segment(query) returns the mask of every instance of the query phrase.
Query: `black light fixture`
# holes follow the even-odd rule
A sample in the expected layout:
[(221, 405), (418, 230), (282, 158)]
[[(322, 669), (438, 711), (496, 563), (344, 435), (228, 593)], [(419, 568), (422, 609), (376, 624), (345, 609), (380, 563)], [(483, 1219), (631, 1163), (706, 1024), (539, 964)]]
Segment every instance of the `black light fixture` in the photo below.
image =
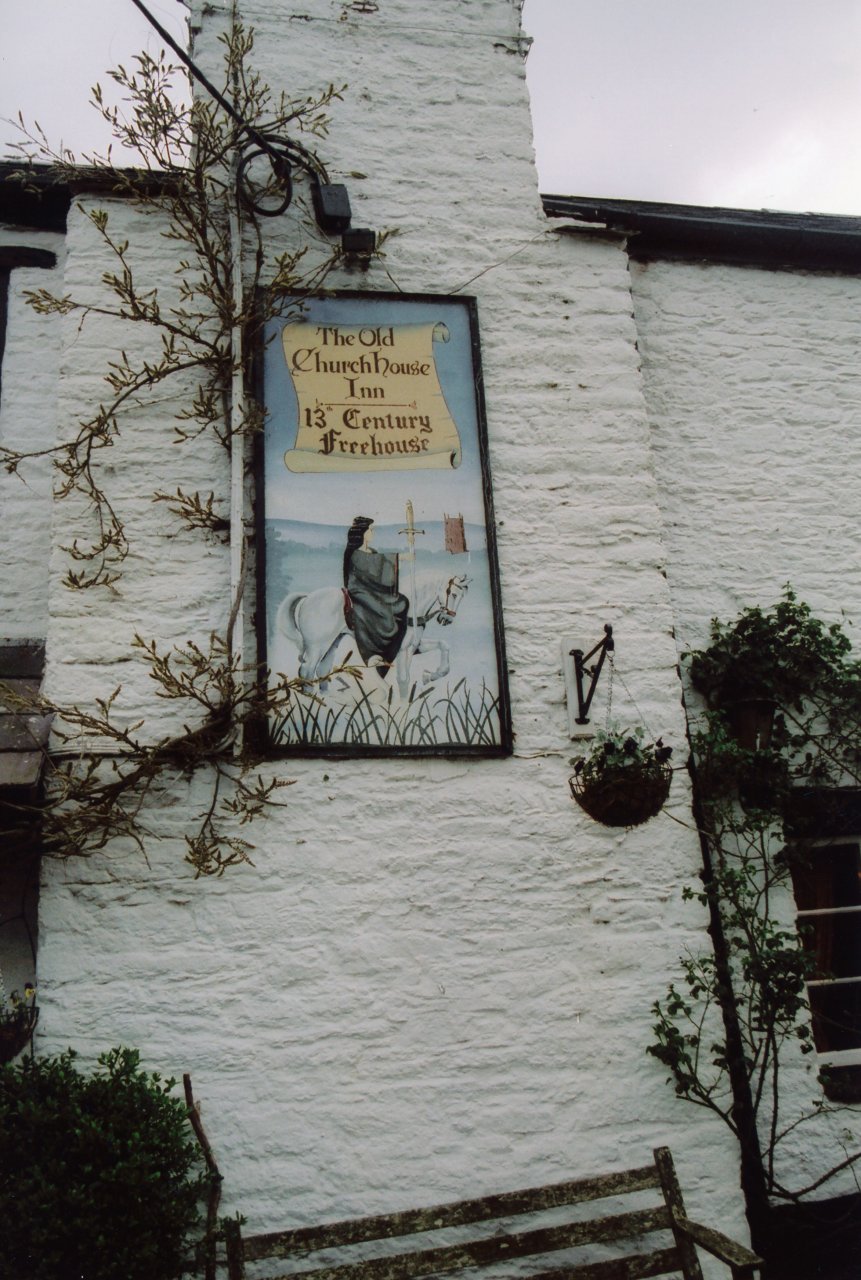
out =
[(312, 201), (316, 220), (321, 230), (328, 233), (343, 233), (349, 228), (352, 214), (348, 192), (346, 186), (341, 184), (322, 182), (316, 177), (312, 182)]
[(343, 232), (341, 237), (342, 249), (345, 257), (366, 266), (376, 247), (376, 235), (373, 230), (365, 228), (349, 228)]

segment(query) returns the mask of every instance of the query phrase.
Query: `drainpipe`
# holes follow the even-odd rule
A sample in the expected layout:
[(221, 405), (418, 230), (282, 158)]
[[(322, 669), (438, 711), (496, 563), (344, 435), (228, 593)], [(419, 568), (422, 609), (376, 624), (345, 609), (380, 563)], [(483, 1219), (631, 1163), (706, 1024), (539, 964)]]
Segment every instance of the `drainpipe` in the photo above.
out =
[[(243, 304), (241, 224), (235, 180), (238, 167), (238, 150), (231, 165), (233, 181), (229, 214), (230, 269), (233, 295), (234, 321), (231, 334), (231, 376), (229, 421), (230, 441), (230, 594), (231, 608), (227, 631), (228, 660), (234, 661), (236, 668), (235, 679), (241, 695), (245, 686), (243, 597), (246, 577), (247, 547), (245, 528), (245, 436), (244, 432), (245, 404), (243, 345)], [(235, 752), (241, 754), (243, 734), (241, 724), (236, 727)]]
[[(234, 664), (237, 693), (241, 698), (247, 684), (244, 656), (244, 613), (243, 604), (247, 562), (247, 543), (245, 527), (245, 481), (246, 441), (244, 426), (246, 408), (244, 374), (244, 299), (242, 273), (242, 228), (238, 182), (240, 148), (235, 144), (231, 161), (231, 178), (228, 215), (229, 231), (230, 269), (234, 320), (231, 331), (231, 376), (229, 421), (230, 443), (230, 612), (226, 634), (228, 660)], [(244, 729), (241, 723), (234, 726), (234, 755), (241, 755), (244, 744)], [(238, 5), (234, 0), (230, 20), (235, 26), (238, 16)]]

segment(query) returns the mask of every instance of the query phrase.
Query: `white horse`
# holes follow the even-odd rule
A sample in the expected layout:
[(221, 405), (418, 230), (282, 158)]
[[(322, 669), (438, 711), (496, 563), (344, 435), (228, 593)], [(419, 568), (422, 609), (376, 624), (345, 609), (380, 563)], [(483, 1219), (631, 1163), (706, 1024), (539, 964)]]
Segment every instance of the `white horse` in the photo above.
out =
[[(276, 631), (287, 637), (299, 649), (299, 676), (304, 680), (319, 682), (320, 690), (325, 692), (328, 677), (335, 664), (335, 652), (342, 637), (350, 634), (345, 617), (345, 595), (339, 587), (327, 587), (306, 593), (290, 593), (278, 608), (275, 620)], [(395, 663), (399, 691), (403, 697), (408, 693), (410, 665), (414, 655), (434, 649), (439, 653), (437, 669), (423, 672), (423, 680), (426, 684), (444, 677), (450, 670), (450, 650), (444, 640), (426, 638), (425, 629), (432, 620), (445, 627), (455, 619), (458, 607), (469, 585), (467, 575), (451, 575), (425, 570), (415, 576), (415, 604), (412, 598), (412, 584), (408, 582), (403, 592), (409, 603), (407, 629)]]

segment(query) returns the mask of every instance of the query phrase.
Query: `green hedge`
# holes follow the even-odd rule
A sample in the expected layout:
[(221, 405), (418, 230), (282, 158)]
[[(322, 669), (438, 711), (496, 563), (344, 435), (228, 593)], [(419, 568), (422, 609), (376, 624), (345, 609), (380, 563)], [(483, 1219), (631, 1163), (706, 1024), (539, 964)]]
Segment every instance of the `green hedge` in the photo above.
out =
[(139, 1052), (119, 1047), (102, 1056), (95, 1074), (85, 1075), (76, 1068), (72, 1049), (54, 1058), (32, 1059), (0, 1068), (0, 1276), (16, 1280), (170, 1280), (179, 1275), (200, 1221), (199, 1202), (207, 1181), (184, 1103), (171, 1094), (175, 1081), (139, 1071)]

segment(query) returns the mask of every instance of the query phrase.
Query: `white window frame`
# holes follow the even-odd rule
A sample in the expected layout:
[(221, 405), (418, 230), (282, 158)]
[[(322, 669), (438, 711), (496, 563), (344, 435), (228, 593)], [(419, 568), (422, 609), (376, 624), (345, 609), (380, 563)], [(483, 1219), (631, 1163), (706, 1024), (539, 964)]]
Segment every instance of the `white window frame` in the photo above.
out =
[[(796, 908), (796, 923), (801, 925), (808, 921), (812, 923), (818, 918), (842, 915), (857, 915), (861, 926), (861, 903), (855, 905), (803, 910)], [(824, 1066), (848, 1066), (861, 1065), (861, 1046), (850, 1049), (816, 1051), (818, 1062)], [(824, 838), (808, 838), (797, 842), (800, 847), (812, 851), (818, 848), (831, 848), (836, 846), (851, 845), (857, 846), (861, 857), (861, 834), (851, 833)], [(809, 980), (805, 983), (809, 993), (813, 989), (834, 987), (840, 985), (861, 985), (861, 970), (857, 975)], [(811, 1022), (815, 1014), (810, 1006)]]

